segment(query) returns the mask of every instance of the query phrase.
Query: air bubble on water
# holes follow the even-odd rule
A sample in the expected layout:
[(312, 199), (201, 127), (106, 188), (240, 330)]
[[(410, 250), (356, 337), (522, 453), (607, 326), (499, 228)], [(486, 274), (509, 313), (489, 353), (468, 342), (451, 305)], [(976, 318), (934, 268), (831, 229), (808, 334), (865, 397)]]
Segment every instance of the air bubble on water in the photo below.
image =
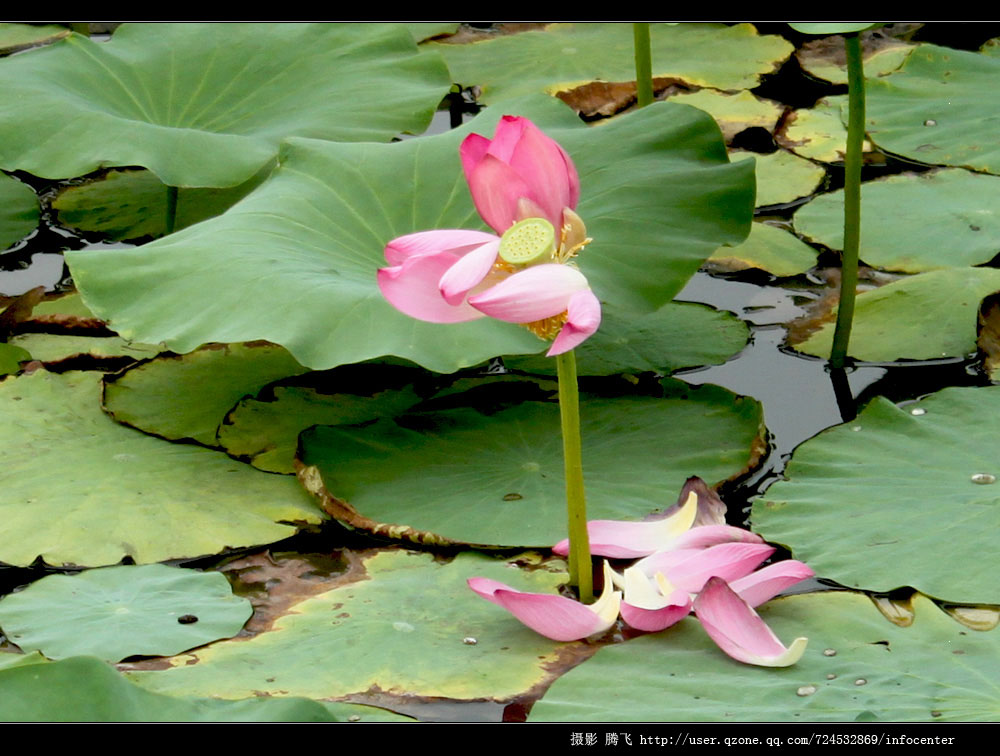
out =
[(357, 722), (361, 720), (361, 716), (357, 714), (353, 714), (348, 717), (348, 721), (351, 722)]
[(855, 432), (861, 431), (862, 430), (862, 426), (858, 425), (854, 425), (856, 426), (852, 426), (851, 430)]
[(414, 626), (406, 622), (398, 621), (393, 623), (393, 628), (400, 632), (408, 633), (414, 631)]
[(914, 416), (921, 416), (926, 414), (926, 409), (918, 407), (910, 410), (910, 414)]
[(814, 694), (817, 690), (816, 686), (812, 685), (806, 685), (798, 688), (796, 692), (796, 696), (805, 697)]
[(479, 641), (474, 637), (468, 636), (463, 638), (462, 642), (466, 645), (476, 645)]
[(855, 686), (861, 686), (867, 684), (867, 680), (864, 678), (859, 678), (854, 681)]
[(826, 679), (831, 680), (836, 679), (837, 675), (833, 673), (830, 673), (826, 675)]
[(824, 655), (830, 657), (834, 656), (838, 653), (835, 649), (831, 648), (826, 648), (823, 652)]
[(971, 476), (970, 480), (974, 483), (982, 485), (995, 483), (997, 479), (995, 475), (988, 473), (976, 473)]
[(924, 125), (932, 127), (937, 125), (937, 121), (934, 119), (928, 119), (924, 121)]

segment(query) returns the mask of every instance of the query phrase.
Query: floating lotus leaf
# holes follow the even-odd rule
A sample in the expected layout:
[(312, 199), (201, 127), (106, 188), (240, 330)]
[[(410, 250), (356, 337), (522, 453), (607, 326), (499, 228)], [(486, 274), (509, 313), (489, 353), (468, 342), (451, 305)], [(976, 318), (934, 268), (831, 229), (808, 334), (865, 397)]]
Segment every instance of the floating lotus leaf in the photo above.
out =
[(344, 721), (352, 713), (370, 721), (382, 720), (382, 716), (365, 717), (361, 712), (377, 712), (370, 707), (339, 705), (339, 712), (331, 705), (301, 698), (256, 697), (233, 701), (212, 698), (194, 699), (177, 698), (149, 692), (130, 682), (103, 661), (91, 656), (80, 656), (61, 661), (0, 670), (0, 685), (6, 694), (0, 700), (0, 721), (21, 722), (318, 722)]
[(808, 160), (799, 157), (785, 150), (779, 150), (770, 154), (759, 154), (740, 151), (730, 152), (730, 158), (735, 161), (753, 158), (756, 163), (757, 207), (788, 203), (812, 193), (816, 190), (825, 175), (825, 169)]
[[(806, 43), (797, 51), (796, 56), (802, 68), (813, 77), (837, 84), (847, 84), (846, 55), (843, 37), (835, 36)], [(914, 46), (900, 40), (880, 35), (866, 34), (862, 36), (863, 67), (866, 77), (884, 76), (898, 69), (912, 50)]]
[(275, 380), (307, 372), (284, 349), (270, 343), (212, 345), (186, 355), (169, 355), (144, 362), (105, 380), (104, 406), (118, 421), (171, 440), (191, 439), (208, 446), (217, 446), (216, 432), (226, 414), (239, 400)]
[(152, 357), (163, 350), (154, 345), (131, 343), (117, 337), (74, 336), (37, 333), (29, 333), (12, 338), (10, 342), (30, 352), (33, 358), (45, 362), (53, 362), (79, 355), (88, 355), (96, 357), (127, 356), (137, 360)]
[(341, 141), (387, 141), (402, 131), (422, 132), (452, 82), (438, 55), (417, 50), (409, 33), (401, 27), (359, 24), (181, 24), (127, 24), (118, 28), (109, 42), (99, 43), (75, 34), (48, 46), (0, 61), (0, 88), (17, 107), (0, 112), (0, 168), (25, 170), (48, 179), (77, 176), (108, 166), (144, 166), (171, 186), (235, 186), (247, 180), (276, 158), (279, 142), (290, 134)]
[(4, 174), (0, 174), (0, 251), (33, 232), (39, 223), (39, 206), (36, 194), (28, 185)]
[(16, 344), (0, 343), (0, 375), (5, 375), (20, 371), (20, 362), (31, 360), (31, 354), (22, 347)]
[(69, 35), (70, 31), (67, 27), (54, 24), (36, 25), (32, 24), (2, 23), (0, 27), (0, 54), (7, 54), (30, 47), (51, 42)]
[(468, 577), (481, 576), (502, 581), (520, 590), (554, 593), (567, 574), (544, 569), (522, 570), (475, 553), (461, 553), (445, 564), (428, 555), (395, 550), (366, 557), (366, 577), (297, 603), (267, 631), (249, 639), (222, 642), (173, 659), (170, 670), (132, 673), (131, 678), (147, 689), (173, 695), (237, 697), (265, 694), (295, 695), (329, 699), (375, 690), (400, 695), (496, 700), (509, 699), (548, 682), (551, 668), (560, 658), (560, 651), (586, 648), (581, 644), (560, 644), (538, 635), (496, 606), (475, 595), (466, 584)]
[[(631, 24), (606, 23), (602, 24), (558, 24), (541, 31), (531, 31), (463, 45), (434, 45), (444, 57), (455, 80), (464, 86), (480, 86), (480, 100), (487, 104), (514, 96), (543, 91), (553, 94), (566, 92), (592, 82), (635, 82), (633, 57), (634, 37)], [(716, 24), (650, 24), (653, 77), (675, 79), (689, 85), (729, 90), (753, 88), (759, 84), (760, 75), (774, 71), (792, 52), (792, 46), (779, 36), (759, 36), (751, 24), (728, 26)]]
[(1000, 59), (994, 56), (924, 44), (916, 48), (899, 71), (891, 76), (869, 81), (867, 89), (866, 120), (868, 136), (882, 149), (925, 163), (959, 166), (992, 173), (1000, 173), (1000, 126), (995, 116), (1000, 106), (1000, 98), (993, 83), (1000, 74)]
[(218, 572), (202, 572), (155, 564), (138, 566), (121, 566), (85, 571), (76, 575), (49, 575), (0, 600), (0, 624), (6, 637), (24, 650), (41, 650), (48, 658), (59, 659), (81, 655), (95, 655), (112, 663), (133, 655), (168, 656), (237, 634), (253, 612), (249, 600), (234, 595), (225, 576)]
[[(917, 620), (906, 629), (887, 623), (867, 598), (860, 594), (827, 592), (781, 598), (758, 609), (782, 642), (804, 635), (810, 639), (804, 657), (791, 668), (771, 669), (745, 666), (723, 655), (692, 617), (667, 630), (599, 650), (593, 657), (557, 680), (531, 709), (530, 722), (560, 721), (601, 722), (713, 721), (717, 722), (996, 721), (1000, 697), (995, 681), (1000, 672), (1000, 634), (967, 631), (922, 597), (916, 599)], [(608, 680), (623, 681), (609, 686)]]
[(826, 431), (797, 448), (785, 473), (787, 480), (776, 483), (753, 505), (752, 519), (755, 529), (770, 541), (785, 544), (820, 575), (850, 586), (879, 592), (910, 585), (927, 594), (953, 602), (1000, 603), (1000, 593), (995, 576), (1000, 568), (1000, 555), (994, 547), (994, 535), (1000, 524), (1000, 485), (988, 482), (1000, 478), (1000, 445), (992, 419), (1000, 414), (1000, 387), (946, 388), (915, 404), (899, 407), (879, 396), (854, 421)]
[[(681, 368), (721, 363), (741, 350), (747, 343), (750, 331), (743, 322), (731, 314), (693, 303), (670, 302), (654, 313), (640, 316), (625, 314), (608, 307), (603, 308), (601, 329), (575, 350), (579, 375), (608, 375), (650, 371), (668, 373)], [(509, 369), (556, 375), (555, 359), (539, 356), (506, 358), (505, 364)]]
[(721, 247), (709, 258), (709, 262), (729, 270), (742, 270), (750, 268), (758, 268), (769, 272), (777, 276), (794, 276), (805, 272), (816, 266), (816, 251), (789, 232), (763, 222), (754, 222), (747, 241), (734, 247)]
[(95, 319), (93, 313), (84, 305), (80, 296), (76, 291), (54, 299), (43, 301), (35, 305), (32, 312), (35, 317), (63, 315), (74, 316), (84, 319)]
[(796, 23), (788, 23), (791, 28), (803, 34), (820, 35), (845, 34), (860, 32), (882, 25), (880, 23), (862, 22), (798, 22)]
[(376, 269), (385, 265), (384, 244), (403, 233), (436, 228), (482, 228), (460, 168), (458, 144), (469, 131), (492, 135), (497, 120), (505, 113), (525, 113), (568, 149), (580, 171), (582, 190), (579, 211), (595, 241), (579, 256), (579, 265), (604, 303), (651, 312), (669, 301), (719, 244), (740, 242), (748, 230), (752, 190), (751, 165), (729, 165), (716, 125), (705, 113), (660, 102), (595, 129), (587, 127), (563, 104), (541, 96), (484, 112), (463, 127), (441, 135), (389, 145), (337, 143), (292, 139), (284, 143), (281, 162), (268, 181), (223, 215), (136, 249), (90, 250), (66, 254), (85, 302), (124, 337), (149, 342), (165, 341), (174, 351), (188, 351), (205, 342), (262, 339), (283, 345), (304, 365), (320, 369), (387, 355), (403, 357), (440, 372), (451, 372), (497, 355), (539, 352), (546, 344), (518, 325), (485, 319), (459, 324), (423, 323), (403, 315), (386, 302), (376, 286)]
[[(990, 261), (1000, 249), (1000, 178), (956, 169), (945, 169), (928, 173), (896, 175), (862, 184), (861, 259), (870, 265), (889, 270), (914, 273), (950, 267), (976, 265)], [(838, 250), (843, 248), (843, 189), (818, 197), (800, 209), (794, 217), (795, 229), (807, 238)]]
[[(776, 139), (782, 146), (801, 157), (828, 163), (841, 163), (845, 160), (847, 131), (841, 112), (846, 107), (847, 95), (826, 97), (818, 101), (812, 108), (795, 110), (786, 119), (776, 135)], [(869, 141), (865, 140), (862, 147), (863, 153), (869, 153), (874, 149)]]
[(294, 534), (296, 527), (285, 523), (319, 522), (324, 517), (293, 479), (260, 472), (216, 452), (188, 444), (171, 444), (114, 423), (100, 408), (100, 374), (77, 372), (55, 375), (40, 371), (0, 381), (0, 401), (6, 408), (5, 422), (0, 425), (0, 443), (5, 449), (5, 482), (0, 498), (0, 513), (6, 533), (0, 548), (0, 561), (19, 566), (30, 565), (39, 555), (50, 565), (108, 565), (128, 556), (141, 563), (211, 554), (230, 548), (272, 542)]
[(703, 89), (696, 92), (676, 94), (669, 97), (667, 101), (690, 105), (706, 111), (717, 121), (727, 142), (731, 141), (736, 134), (750, 127), (760, 127), (772, 133), (784, 107), (775, 102), (758, 98), (750, 92), (745, 90), (735, 94), (728, 94), (708, 89)]
[[(558, 404), (527, 401), (488, 416), (466, 408), (412, 417), (407, 425), (386, 419), (360, 429), (317, 427), (300, 435), (303, 463), (316, 467), (327, 492), (348, 505), (337, 514), (352, 524), (397, 537), (433, 542), (455, 542), (500, 546), (549, 546), (566, 537), (563, 457)], [(638, 519), (671, 503), (688, 476), (697, 475), (714, 484), (746, 469), (761, 422), (760, 405), (713, 386), (693, 387), (669, 379), (664, 397), (585, 398), (581, 403), (582, 441), (589, 519)]]
[[(52, 202), (60, 224), (81, 231), (102, 233), (115, 240), (163, 236), (166, 232), (167, 187), (150, 171), (131, 170), (127, 171), (111, 171), (95, 180), (64, 188)], [(204, 188), (187, 188), (178, 190), (175, 223), (175, 228), (179, 229), (222, 213), (263, 181), (270, 169), (268, 168), (238, 186), (220, 189)]]
[(275, 387), (271, 401), (247, 397), (239, 402), (219, 428), (218, 442), (230, 455), (248, 458), (256, 468), (272, 472), (293, 474), (297, 440), (300, 432), (313, 425), (353, 425), (400, 414), (420, 400), (412, 388), (381, 391), (368, 396), (345, 393), (334, 394), (320, 393), (306, 386)]
[[(935, 359), (966, 356), (976, 351), (977, 320), (980, 303), (988, 295), (1000, 290), (1000, 270), (989, 268), (953, 268), (916, 275), (858, 294), (848, 353), (856, 359), (868, 361), (890, 361), (900, 359)], [(793, 346), (799, 351), (822, 357), (829, 357), (834, 327), (832, 320), (825, 323), (803, 342)]]

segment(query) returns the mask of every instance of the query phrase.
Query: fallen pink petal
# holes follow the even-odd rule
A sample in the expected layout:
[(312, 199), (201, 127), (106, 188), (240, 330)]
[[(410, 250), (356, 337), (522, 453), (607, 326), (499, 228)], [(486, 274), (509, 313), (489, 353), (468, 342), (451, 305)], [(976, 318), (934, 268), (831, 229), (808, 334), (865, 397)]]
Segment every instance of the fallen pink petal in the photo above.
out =
[(730, 581), (730, 587), (746, 602), (753, 608), (768, 601), (792, 586), (815, 575), (814, 571), (802, 562), (795, 560), (786, 560), (769, 565), (741, 578)]
[(774, 553), (775, 549), (767, 544), (745, 543), (726, 543), (702, 549), (659, 552), (638, 561), (634, 567), (649, 577), (661, 572), (677, 587), (693, 593), (699, 592), (711, 577), (720, 577), (728, 582), (748, 575)]

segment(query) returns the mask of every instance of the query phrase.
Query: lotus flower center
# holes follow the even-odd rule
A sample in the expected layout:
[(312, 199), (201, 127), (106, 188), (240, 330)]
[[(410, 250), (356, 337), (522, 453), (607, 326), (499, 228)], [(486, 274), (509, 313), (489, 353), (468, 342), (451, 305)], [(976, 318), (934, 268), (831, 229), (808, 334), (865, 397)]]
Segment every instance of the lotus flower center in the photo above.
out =
[(499, 257), (506, 262), (517, 265), (529, 265), (534, 263), (551, 261), (556, 248), (555, 228), (547, 219), (534, 217), (521, 220), (513, 225), (502, 235), (499, 250)]

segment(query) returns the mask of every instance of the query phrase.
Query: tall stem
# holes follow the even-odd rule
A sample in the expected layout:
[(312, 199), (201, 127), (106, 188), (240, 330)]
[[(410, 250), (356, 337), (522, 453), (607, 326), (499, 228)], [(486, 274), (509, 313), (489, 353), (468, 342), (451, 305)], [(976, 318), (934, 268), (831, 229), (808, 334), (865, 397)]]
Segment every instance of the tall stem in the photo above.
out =
[(577, 587), (580, 601), (587, 604), (593, 602), (593, 581), (587, 524), (582, 461), (579, 407), (579, 397), (575, 353), (571, 350), (556, 356), (557, 365), (568, 515), (570, 584)]
[(831, 368), (842, 368), (845, 364), (854, 313), (859, 261), (861, 194), (860, 180), (865, 118), (865, 91), (860, 39), (857, 33), (845, 35), (849, 92), (849, 114), (847, 144), (847, 151), (845, 159), (844, 216), (844, 240), (841, 269), (841, 286), (839, 307), (831, 351), (830, 364)]
[(636, 70), (637, 94), (637, 103), (639, 107), (643, 107), (653, 102), (653, 91), (650, 44), (650, 32), (649, 23), (633, 23), (634, 37), (634, 54)]

